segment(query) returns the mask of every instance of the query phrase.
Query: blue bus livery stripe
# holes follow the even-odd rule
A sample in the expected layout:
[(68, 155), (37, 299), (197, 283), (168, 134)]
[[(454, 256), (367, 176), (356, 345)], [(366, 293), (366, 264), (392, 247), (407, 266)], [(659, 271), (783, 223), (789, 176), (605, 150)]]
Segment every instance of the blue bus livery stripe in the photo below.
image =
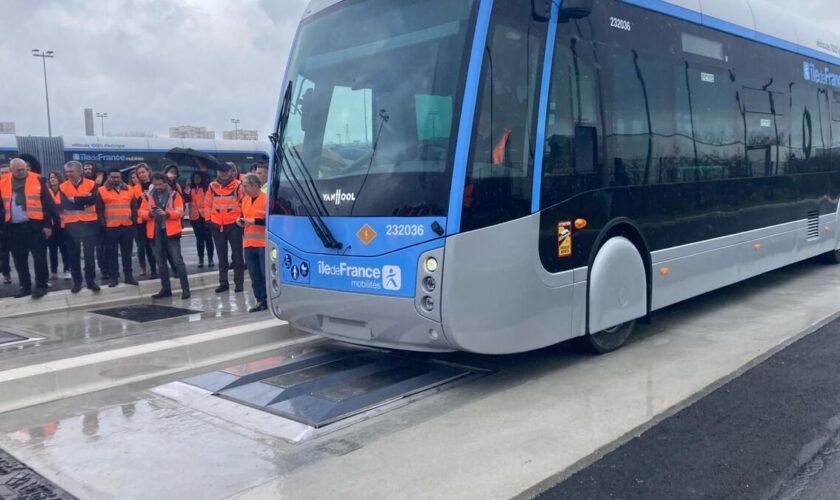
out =
[(532, 213), (536, 213), (540, 208), (541, 186), (545, 144), (545, 137), (549, 95), (552, 72), (554, 51), (558, 20), (560, 2), (553, 0), (547, 37), (540, 96), (535, 151), (532, 194)]
[(840, 58), (827, 53), (803, 46), (799, 44), (781, 39), (761, 32), (710, 16), (682, 7), (671, 4), (662, 0), (622, 0), (626, 3), (638, 6), (697, 24), (772, 46), (835, 65), (840, 65)]
[(635, 5), (689, 21), (698, 24), (702, 24), (702, 14), (698, 12), (660, 0), (622, 0), (626, 3)]
[(703, 15), (703, 26), (728, 33), (750, 40), (755, 40), (756, 33), (754, 29), (749, 28), (713, 17), (705, 15)]
[(480, 0), (468, 70), (460, 120), (453, 169), (446, 233), (450, 235), (458, 233), (460, 229), (462, 207), (467, 166), (470, 152), (474, 118), (483, 59), (492, 12), (493, 0)]
[(442, 217), (328, 217), (324, 220), (337, 239), (344, 244), (344, 248), (339, 252), (327, 250), (315, 233), (307, 217), (274, 215), (268, 218), (268, 230), (272, 238), (282, 240), (297, 250), (311, 254), (340, 254), (361, 257), (374, 257), (384, 255), (413, 246), (442, 238), (432, 230), (432, 226), (435, 222), (442, 227), (446, 227), (446, 219)]
[(282, 240), (278, 241), (280, 253), (278, 274), (281, 282), (288, 285), (374, 295), (379, 295), (410, 298), (415, 296), (417, 275), (420, 257), (423, 253), (443, 246), (445, 240), (439, 239), (386, 255), (375, 257), (356, 257), (352, 256), (308, 254), (291, 248), (289, 244)]

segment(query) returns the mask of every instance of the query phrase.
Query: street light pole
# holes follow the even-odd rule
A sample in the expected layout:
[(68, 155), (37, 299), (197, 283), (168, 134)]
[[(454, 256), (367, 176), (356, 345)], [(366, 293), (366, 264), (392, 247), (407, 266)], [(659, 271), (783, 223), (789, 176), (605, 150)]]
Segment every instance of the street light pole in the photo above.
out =
[(101, 133), (103, 137), (105, 136), (104, 129), (104, 119), (108, 117), (108, 113), (96, 113), (96, 116), (100, 118), (101, 120)]
[(235, 139), (238, 140), (239, 138), (238, 125), (240, 122), (240, 120), (238, 119), (232, 118), (231, 121), (231, 123), (233, 123), (235, 127)]
[(54, 58), (54, 52), (50, 50), (51, 51), (43, 51), (39, 49), (32, 49), (32, 55), (35, 57), (40, 57), (42, 60), (44, 78), (45, 88), (46, 103), (48, 123), (48, 133), (49, 137), (52, 137), (51, 128), (51, 123), (49, 99), (48, 88), (47, 74), (46, 69), (46, 58)]

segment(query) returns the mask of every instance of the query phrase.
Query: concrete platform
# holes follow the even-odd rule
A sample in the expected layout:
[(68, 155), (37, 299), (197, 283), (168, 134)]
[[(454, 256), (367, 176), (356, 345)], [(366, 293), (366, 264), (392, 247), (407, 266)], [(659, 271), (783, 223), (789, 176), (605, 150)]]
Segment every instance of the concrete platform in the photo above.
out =
[(0, 412), (46, 402), (208, 365), (263, 353), (311, 339), (305, 336), (290, 334), (287, 323), (276, 320), (268, 313), (248, 314), (247, 309), (254, 301), (246, 294), (215, 294), (211, 292), (197, 292), (189, 302), (176, 299), (162, 302), (167, 305), (187, 308), (199, 312), (171, 319), (141, 323), (100, 315), (95, 311), (109, 305), (102, 303), (88, 306), (86, 311), (62, 311), (57, 313), (0, 320), (0, 329), (32, 340), (0, 345)]
[[(217, 272), (217, 267), (211, 268), (207, 267), (199, 268), (196, 244), (192, 229), (185, 223), (181, 244), (182, 254), (188, 275), (200, 274), (210, 272)], [(11, 270), (12, 284), (0, 284), (0, 305), (5, 300), (14, 300), (19, 303), (32, 300), (30, 298), (20, 299), (13, 299), (14, 294), (18, 291), (18, 277), (13, 264)], [(49, 290), (50, 294), (60, 291), (69, 289), (72, 285), (72, 280), (66, 280), (61, 276), (55, 280)], [(141, 283), (145, 281), (158, 282), (157, 278), (144, 277), (139, 275), (140, 267), (136, 255), (136, 244), (133, 255), (133, 269), (136, 277)], [(31, 255), (29, 261), (31, 276), (35, 275)], [(63, 275), (63, 262), (59, 260), (58, 272)], [(97, 282), (102, 285), (99, 269), (97, 267)]]
[[(76, 496), (84, 498), (397, 498), (505, 498), (530, 494), (572, 473), (803, 335), (839, 312), (840, 268), (806, 262), (659, 312), (651, 325), (642, 325), (628, 347), (603, 358), (584, 355), (566, 345), (523, 355), (496, 357), (457, 355), (438, 357), (467, 364), (492, 364), (497, 373), (294, 445), (274, 435), (278, 418), (248, 407), (232, 407), (225, 413), (210, 413), (149, 390), (177, 379), (169, 377), (0, 415), (0, 446)], [(299, 356), (300, 349), (283, 349), (274, 356)]]
[[(86, 308), (95, 305), (117, 304), (136, 301), (149, 298), (160, 290), (160, 280), (141, 280), (138, 287), (122, 284), (114, 288), (103, 286), (99, 293), (94, 293), (84, 288), (79, 294), (73, 294), (68, 290), (59, 290), (51, 291), (45, 296), (39, 299), (34, 299), (27, 297), (19, 299), (9, 298), (0, 299), (0, 318), (11, 318), (61, 310), (74, 310)], [(189, 279), (191, 292), (213, 289), (218, 286), (218, 271), (198, 273), (189, 275)], [(180, 284), (176, 278), (171, 281), (174, 293), (180, 293)], [(251, 283), (246, 274), (245, 284), (248, 289)], [(232, 279), (232, 270), (229, 274)]]

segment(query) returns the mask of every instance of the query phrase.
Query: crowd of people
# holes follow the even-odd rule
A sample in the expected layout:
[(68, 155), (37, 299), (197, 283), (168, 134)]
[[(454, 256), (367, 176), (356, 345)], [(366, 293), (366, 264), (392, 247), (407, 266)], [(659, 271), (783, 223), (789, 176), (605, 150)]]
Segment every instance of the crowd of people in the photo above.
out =
[[(195, 237), (199, 268), (218, 266), (219, 282), (216, 293), (229, 292), (228, 270), (233, 269), (234, 293), (244, 292), (244, 275), (246, 267), (250, 275), (256, 304), (250, 312), (267, 310), (267, 301), (264, 275), (267, 165), (255, 162), (247, 175), (239, 173), (234, 163), (218, 163), (213, 175), (203, 164), (181, 185), (178, 164), (170, 163), (160, 172), (155, 172), (145, 163), (138, 164), (127, 173), (115, 168), (108, 171), (97, 170), (93, 163), (67, 162), (61, 171), (51, 171), (44, 179), (40, 162), (32, 155), (22, 154), (0, 167), (0, 273), (6, 286), (12, 283), (11, 268), (13, 264), (19, 281), (15, 298), (43, 298), (59, 278), (59, 259), (64, 280), (72, 281), (71, 293), (78, 294), (84, 286), (93, 293), (101, 292), (100, 284), (115, 287), (119, 285), (120, 274), (125, 285), (137, 285), (133, 256), (136, 252), (139, 277), (159, 277), (162, 289), (152, 297), (158, 299), (173, 296), (169, 278), (173, 273), (180, 281), (183, 301), (191, 296), (186, 268), (181, 250), (182, 221), (188, 216)], [(33, 264), (34, 280), (29, 266), (30, 256)], [(101, 279), (97, 284), (97, 268)]]

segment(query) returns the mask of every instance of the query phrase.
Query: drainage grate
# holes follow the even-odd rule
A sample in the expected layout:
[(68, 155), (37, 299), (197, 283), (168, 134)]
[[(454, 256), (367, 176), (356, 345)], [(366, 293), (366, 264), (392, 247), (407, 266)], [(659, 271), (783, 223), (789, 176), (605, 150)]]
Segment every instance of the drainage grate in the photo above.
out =
[(808, 222), (807, 237), (809, 240), (819, 238), (820, 233), (819, 228), (819, 211), (812, 211), (808, 213)]
[(322, 427), (367, 411), (449, 383), (470, 376), (487, 373), (485, 370), (427, 359), (410, 358), (378, 351), (353, 350), (342, 351), (322, 351), (304, 359), (290, 360), (262, 370), (237, 376), (229, 371), (213, 372), (188, 379), (184, 382), (212, 392), (218, 397), (263, 410), (317, 428)]
[(0, 345), (23, 341), (28, 340), (28, 338), (17, 335), (4, 331), (0, 331)]
[(142, 323), (201, 313), (202, 311), (193, 310), (168, 306), (144, 304), (145, 305), (136, 305), (114, 308), (105, 309), (90, 311), (96, 314), (107, 316), (130, 321)]
[(0, 499), (63, 500), (71, 500), (75, 498), (38, 474), (10, 455), (0, 450)]

